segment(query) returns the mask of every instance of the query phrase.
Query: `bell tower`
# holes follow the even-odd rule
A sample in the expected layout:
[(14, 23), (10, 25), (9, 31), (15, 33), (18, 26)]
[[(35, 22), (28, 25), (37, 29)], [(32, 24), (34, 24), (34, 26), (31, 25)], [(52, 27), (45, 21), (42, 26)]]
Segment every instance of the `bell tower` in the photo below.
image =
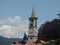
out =
[(34, 7), (33, 6), (31, 17), (29, 17), (29, 23), (30, 21), (29, 26), (29, 31), (28, 36), (28, 40), (32, 40), (34, 43), (37, 39), (38, 32), (37, 27), (37, 19), (38, 19), (35, 15)]

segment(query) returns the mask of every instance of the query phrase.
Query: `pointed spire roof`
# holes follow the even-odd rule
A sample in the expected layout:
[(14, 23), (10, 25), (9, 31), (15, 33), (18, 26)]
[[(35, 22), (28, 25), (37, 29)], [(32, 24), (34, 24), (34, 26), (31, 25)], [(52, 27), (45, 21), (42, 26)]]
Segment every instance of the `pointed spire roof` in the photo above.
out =
[(33, 18), (37, 16), (35, 16), (34, 5), (32, 9), (32, 13), (31, 17), (33, 17)]

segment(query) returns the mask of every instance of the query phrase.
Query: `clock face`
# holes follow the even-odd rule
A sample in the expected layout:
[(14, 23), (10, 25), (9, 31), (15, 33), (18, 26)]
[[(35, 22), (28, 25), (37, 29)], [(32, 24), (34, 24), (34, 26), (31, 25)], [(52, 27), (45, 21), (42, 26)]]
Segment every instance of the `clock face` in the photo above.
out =
[(30, 33), (31, 33), (32, 35), (33, 31), (31, 28), (29, 32)]

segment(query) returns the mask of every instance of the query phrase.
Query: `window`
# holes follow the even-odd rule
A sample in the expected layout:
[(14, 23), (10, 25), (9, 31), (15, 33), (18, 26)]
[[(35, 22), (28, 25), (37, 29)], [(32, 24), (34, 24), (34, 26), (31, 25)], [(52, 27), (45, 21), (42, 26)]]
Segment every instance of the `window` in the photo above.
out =
[(29, 38), (32, 39), (32, 38), (33, 37)]
[(30, 26), (33, 26), (33, 24), (30, 24)]

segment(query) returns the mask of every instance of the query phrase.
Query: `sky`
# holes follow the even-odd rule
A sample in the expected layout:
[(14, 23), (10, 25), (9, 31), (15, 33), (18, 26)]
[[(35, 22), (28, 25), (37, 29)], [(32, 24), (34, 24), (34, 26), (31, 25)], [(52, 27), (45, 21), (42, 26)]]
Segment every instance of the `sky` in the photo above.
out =
[(57, 13), (60, 13), (60, 0), (0, 0), (0, 36), (2, 36), (10, 38), (22, 38), (25, 32), (26, 33), (28, 34), (29, 18), (31, 15), (33, 6), (34, 4), (34, 8), (36, 17), (38, 17), (38, 27), (40, 27), (40, 25), (47, 21), (50, 21), (56, 18), (58, 18)]

